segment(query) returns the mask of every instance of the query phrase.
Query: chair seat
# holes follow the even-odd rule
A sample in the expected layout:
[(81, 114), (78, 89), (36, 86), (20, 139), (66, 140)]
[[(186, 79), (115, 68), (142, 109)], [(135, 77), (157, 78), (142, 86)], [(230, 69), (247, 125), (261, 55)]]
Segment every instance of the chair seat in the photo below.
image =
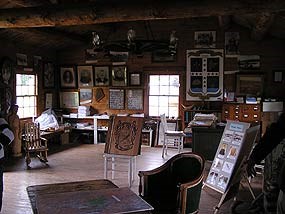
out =
[(27, 149), (31, 152), (41, 151), (45, 151), (49, 149), (48, 148), (44, 146), (39, 146), (41, 147), (36, 147), (33, 148), (31, 147)]

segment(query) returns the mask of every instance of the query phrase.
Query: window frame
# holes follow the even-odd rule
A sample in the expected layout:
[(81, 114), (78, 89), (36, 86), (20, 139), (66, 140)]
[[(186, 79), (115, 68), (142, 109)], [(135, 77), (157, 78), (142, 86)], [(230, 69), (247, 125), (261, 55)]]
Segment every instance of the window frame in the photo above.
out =
[[(150, 94), (150, 76), (153, 75), (161, 75), (159, 76), (166, 75), (170, 76), (173, 75), (178, 75), (179, 79), (179, 94), (177, 95), (178, 99), (178, 104), (177, 109), (178, 107), (178, 113), (177, 117), (180, 118), (181, 114), (180, 107), (181, 101), (182, 103), (181, 92), (182, 94), (181, 87), (181, 82), (183, 78), (181, 75), (181, 72), (177, 71), (173, 71), (169, 72), (166, 68), (166, 71), (160, 72), (162, 71), (156, 71), (158, 72), (152, 71), (148, 72), (147, 77), (147, 92), (145, 108), (147, 110), (146, 113), (146, 114), (150, 115), (149, 112), (149, 99), (151, 95)], [(157, 115), (153, 116), (151, 116), (149, 117), (155, 118), (160, 116), (161, 115)], [(166, 95), (161, 95), (164, 96), (171, 97), (175, 96), (176, 98), (176, 95), (170, 95), (172, 96)], [(169, 106), (168, 107), (169, 109)], [(168, 115), (168, 112), (167, 113)]]
[[(38, 75), (35, 73), (17, 72), (16, 75), (15, 80), (16, 78), (15, 85), (15, 97), (17, 104), (19, 107), (18, 114), (20, 118), (21, 119), (25, 119), (35, 117), (37, 116), (38, 108), (38, 83), (39, 85), (38, 79)], [(17, 75), (28, 75), (33, 76), (35, 77), (34, 88), (34, 92), (36, 92), (32, 95), (18, 95), (17, 92), (17, 86), (24, 86), (22, 85), (17, 85)], [(24, 106), (24, 107), (20, 105), (21, 104), (17, 102), (19, 96), (20, 97), (35, 97), (34, 106)], [(20, 111), (23, 107), (25, 109), (25, 107), (34, 107), (34, 115), (21, 115)], [(23, 111), (25, 112), (25, 110)]]

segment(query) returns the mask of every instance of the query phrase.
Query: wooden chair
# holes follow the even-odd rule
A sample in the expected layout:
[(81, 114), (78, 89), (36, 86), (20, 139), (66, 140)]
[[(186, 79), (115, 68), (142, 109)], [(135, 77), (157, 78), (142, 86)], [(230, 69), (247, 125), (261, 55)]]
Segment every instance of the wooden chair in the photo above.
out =
[[(128, 177), (128, 181), (129, 187), (131, 187), (135, 177), (136, 165), (136, 157), (140, 154), (141, 146), (141, 136), (144, 118), (140, 117), (122, 116), (111, 116), (109, 122), (104, 154), (104, 178), (108, 180), (108, 173), (110, 170), (112, 177), (110, 178), (114, 179), (115, 175), (115, 171), (124, 171), (116, 169), (116, 164), (120, 162), (123, 166), (127, 164)], [(111, 167), (108, 166), (111, 165)]]
[(176, 148), (178, 149), (178, 153), (179, 153), (183, 150), (184, 136), (186, 136), (184, 132), (182, 131), (172, 131), (168, 129), (167, 122), (165, 114), (161, 114), (163, 115), (160, 115), (161, 122), (163, 134), (164, 136), (162, 154), (163, 159), (165, 154), (166, 156), (167, 154), (167, 150), (169, 145), (171, 145)]
[(29, 122), (24, 124), (24, 134), (23, 138), (24, 144), (25, 156), (27, 168), (30, 168), (29, 164), (31, 163), (31, 154), (35, 154), (36, 156), (41, 162), (46, 163), (48, 162), (47, 157), (47, 153), (48, 149), (47, 144), (47, 139), (41, 137), (40, 134), (40, 128), (38, 123)]
[(139, 185), (139, 195), (154, 207), (154, 213), (194, 213), (198, 212), (203, 181), (204, 163), (205, 163), (204, 158), (192, 152), (181, 153), (174, 156), (161, 166), (155, 169), (147, 171), (139, 171), (140, 182)]

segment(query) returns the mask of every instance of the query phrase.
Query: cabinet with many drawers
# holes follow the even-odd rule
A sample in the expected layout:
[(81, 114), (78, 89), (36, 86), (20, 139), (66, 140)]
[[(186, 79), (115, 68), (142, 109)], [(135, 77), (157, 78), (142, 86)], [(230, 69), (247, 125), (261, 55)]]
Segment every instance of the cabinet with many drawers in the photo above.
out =
[(225, 103), (223, 104), (222, 115), (222, 119), (223, 121), (230, 120), (237, 120), (243, 122), (255, 123), (259, 123), (261, 120), (261, 105), (259, 104), (253, 104), (235, 103)]

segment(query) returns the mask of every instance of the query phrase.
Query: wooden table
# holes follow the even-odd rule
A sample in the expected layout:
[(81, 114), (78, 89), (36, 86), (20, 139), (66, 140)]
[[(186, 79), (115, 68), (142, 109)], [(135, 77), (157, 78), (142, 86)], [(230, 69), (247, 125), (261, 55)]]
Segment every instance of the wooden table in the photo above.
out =
[(84, 181), (67, 183), (63, 183), (40, 185), (27, 187), (27, 191), (31, 202), (34, 214), (65, 213), (73, 214), (94, 213), (150, 213), (153, 208), (141, 198), (128, 188), (119, 188), (109, 180), (93, 180), (89, 181)]

